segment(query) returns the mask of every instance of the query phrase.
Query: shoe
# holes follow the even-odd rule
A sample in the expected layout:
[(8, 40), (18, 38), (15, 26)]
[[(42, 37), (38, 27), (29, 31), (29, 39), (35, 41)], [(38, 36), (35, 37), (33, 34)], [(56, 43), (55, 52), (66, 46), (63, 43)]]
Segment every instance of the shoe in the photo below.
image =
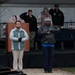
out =
[(22, 70), (24, 68), (20, 67), (19, 70)]
[(48, 73), (53, 73), (52, 70), (48, 70)]
[(45, 70), (44, 73), (48, 73), (48, 70)]
[(23, 69), (21, 65), (19, 65), (18, 69), (19, 67), (19, 70), (22, 70)]

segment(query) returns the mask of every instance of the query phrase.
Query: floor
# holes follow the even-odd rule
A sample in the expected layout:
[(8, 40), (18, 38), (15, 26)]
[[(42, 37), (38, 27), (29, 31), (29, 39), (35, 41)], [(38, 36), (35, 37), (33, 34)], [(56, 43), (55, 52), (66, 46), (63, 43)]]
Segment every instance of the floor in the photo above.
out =
[(74, 73), (66, 72), (67, 71), (62, 71), (59, 69), (53, 69), (53, 73), (44, 73), (43, 69), (41, 68), (42, 69), (38, 68), (40, 69), (23, 69), (23, 72), (28, 75), (75, 75)]

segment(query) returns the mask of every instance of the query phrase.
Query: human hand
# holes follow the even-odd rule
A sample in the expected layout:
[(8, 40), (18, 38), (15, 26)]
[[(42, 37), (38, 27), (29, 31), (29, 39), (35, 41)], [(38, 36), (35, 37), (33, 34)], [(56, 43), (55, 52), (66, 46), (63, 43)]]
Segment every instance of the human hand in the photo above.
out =
[(21, 42), (22, 40), (22, 38), (20, 38), (19, 37), (18, 42)]

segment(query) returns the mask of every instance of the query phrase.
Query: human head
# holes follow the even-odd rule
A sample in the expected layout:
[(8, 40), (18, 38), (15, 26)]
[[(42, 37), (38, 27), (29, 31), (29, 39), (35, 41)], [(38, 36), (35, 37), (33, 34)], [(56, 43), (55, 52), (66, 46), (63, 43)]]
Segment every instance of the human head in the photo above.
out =
[(20, 29), (21, 25), (21, 21), (16, 21), (15, 24), (17, 29)]
[(58, 7), (59, 7), (59, 4), (56, 4), (53, 6)]
[(32, 16), (32, 12), (34, 12), (30, 9), (29, 11), (28, 9), (28, 15)]
[(46, 6), (43, 10), (43, 11), (45, 14), (49, 12), (47, 7)]
[(45, 25), (51, 25), (51, 19), (48, 17), (46, 17), (44, 21)]
[(55, 9), (59, 9), (59, 4), (56, 4), (54, 5)]

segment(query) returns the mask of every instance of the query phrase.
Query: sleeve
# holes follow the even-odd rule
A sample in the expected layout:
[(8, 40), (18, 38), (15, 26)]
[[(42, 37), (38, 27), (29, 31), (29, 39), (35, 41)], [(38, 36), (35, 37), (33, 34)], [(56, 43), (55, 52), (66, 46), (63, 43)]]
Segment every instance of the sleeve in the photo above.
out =
[(62, 27), (64, 23), (64, 14), (62, 12)]
[(21, 20), (22, 19), (25, 20), (27, 12), (23, 13), (20, 15)]
[(41, 25), (41, 16), (42, 18), (41, 14), (40, 14), (37, 19), (37, 27), (39, 28)]
[(51, 14), (50, 16), (51, 20), (51, 25), (53, 25), (52, 18)]
[(16, 37), (14, 37), (13, 31), (12, 29), (9, 35), (10, 40), (17, 41), (18, 41), (18, 38)]
[(38, 30), (38, 34), (44, 35), (47, 34), (48, 30), (47, 30), (42, 27), (41, 26)]
[(22, 41), (24, 41), (28, 40), (29, 37), (26, 31), (24, 29), (24, 36), (26, 37), (22, 38)]
[(34, 28), (36, 29), (34, 29), (37, 33), (37, 21), (36, 17), (34, 17), (35, 19), (34, 24), (35, 22)]
[(38, 33), (41, 34), (43, 30), (43, 28), (41, 27), (38, 28)]
[(51, 16), (53, 12), (53, 8), (52, 8), (49, 10), (49, 14), (51, 14)]
[(41, 14), (40, 14), (37, 19), (37, 22), (41, 22)]

